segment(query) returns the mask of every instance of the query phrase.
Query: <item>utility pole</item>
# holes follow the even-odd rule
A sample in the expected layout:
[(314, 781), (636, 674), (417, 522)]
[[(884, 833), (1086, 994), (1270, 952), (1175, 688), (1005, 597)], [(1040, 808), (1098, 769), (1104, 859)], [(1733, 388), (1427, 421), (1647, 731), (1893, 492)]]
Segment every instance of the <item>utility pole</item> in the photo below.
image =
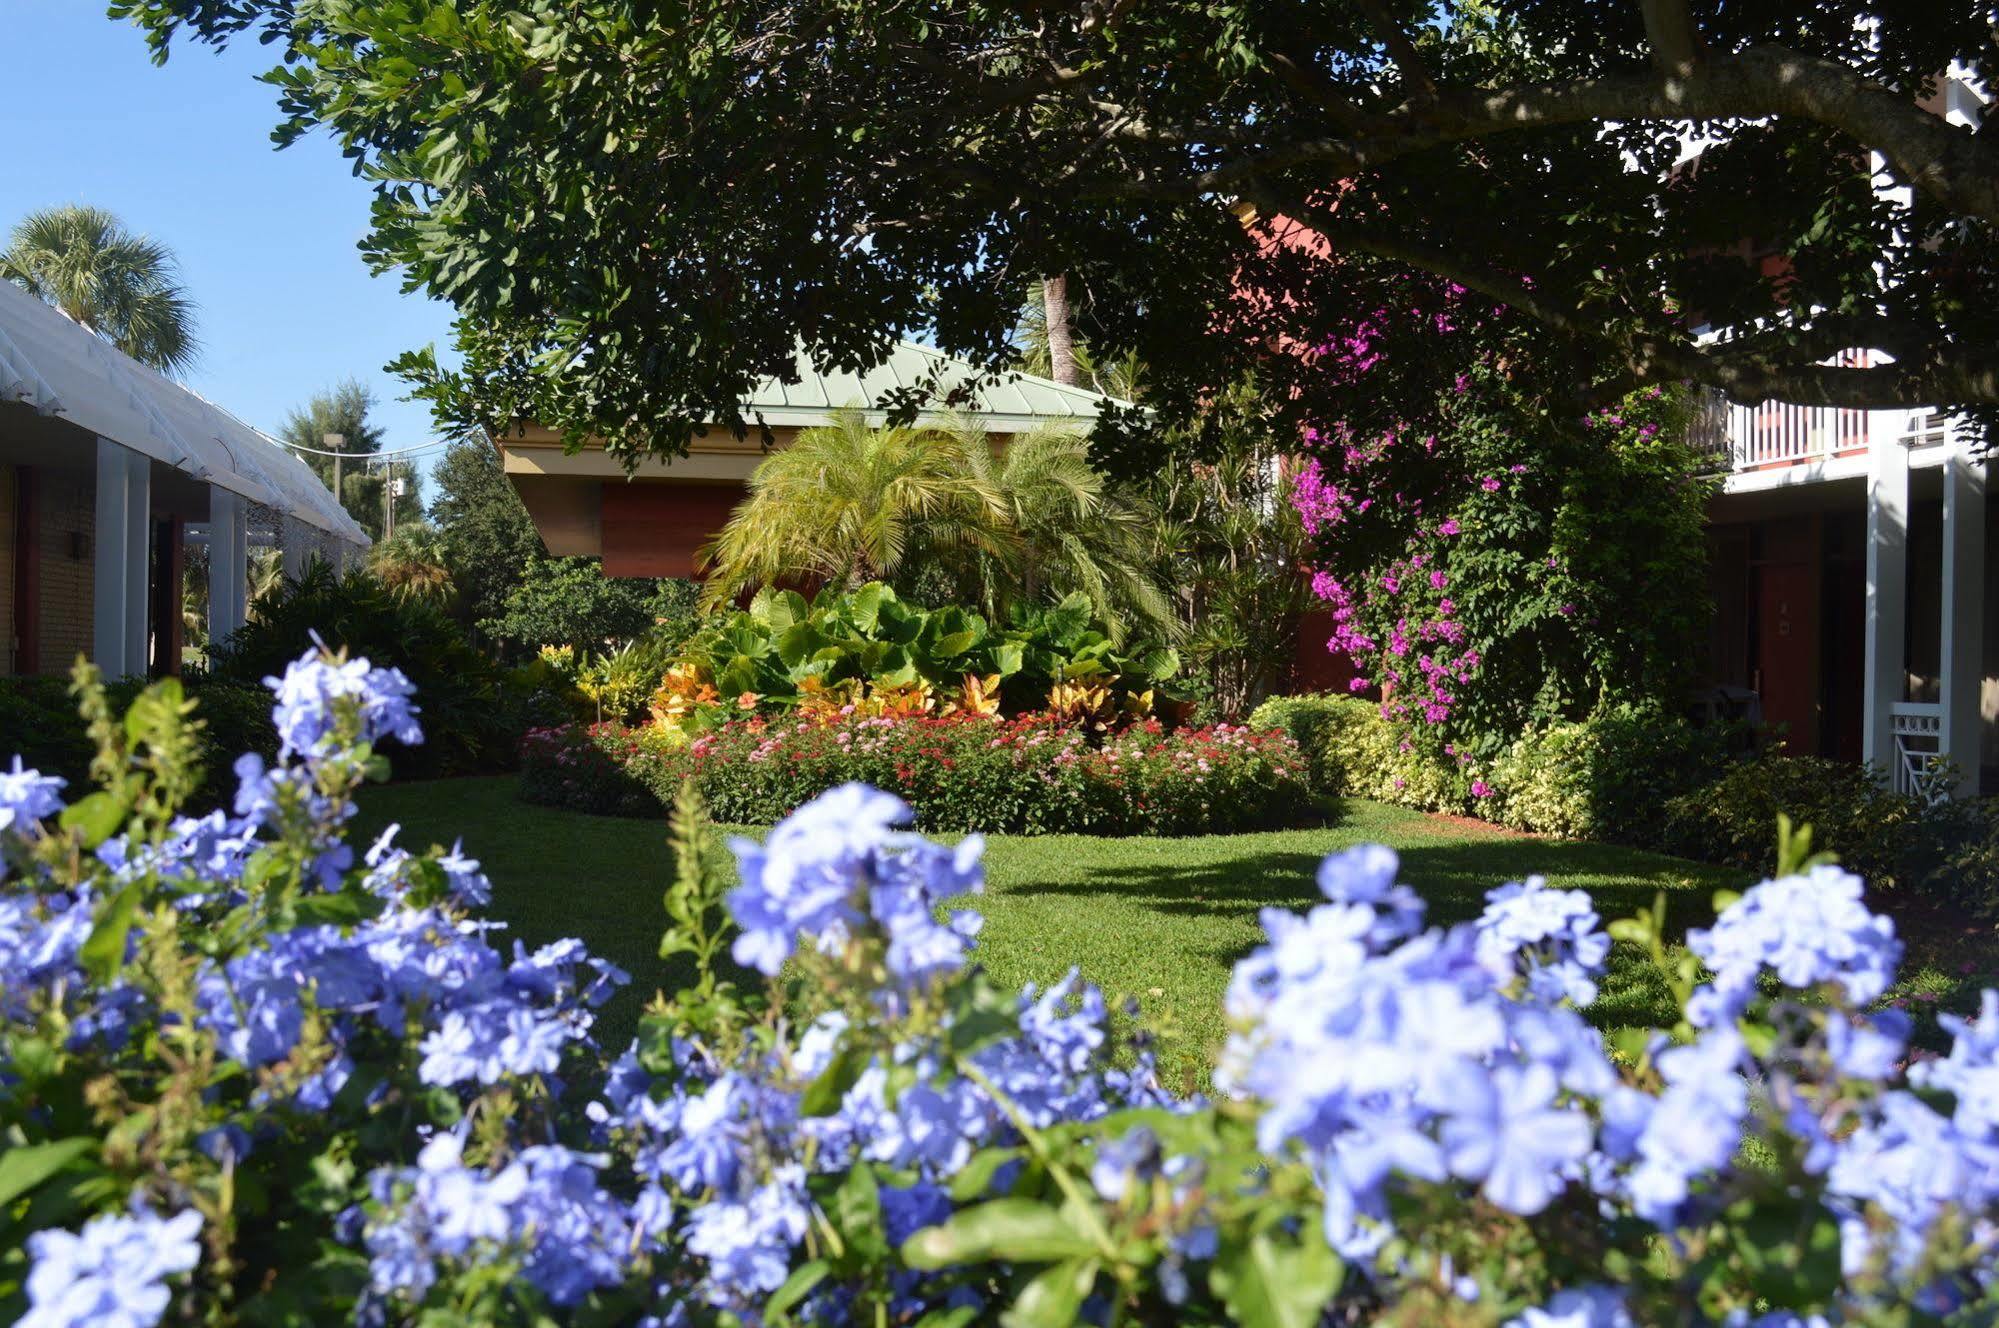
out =
[(342, 482), (342, 452), (345, 440), (343, 434), (335, 433), (325, 433), (322, 439), (324, 447), (333, 453), (333, 492), (337, 502), (344, 508), (344, 497), (341, 486)]

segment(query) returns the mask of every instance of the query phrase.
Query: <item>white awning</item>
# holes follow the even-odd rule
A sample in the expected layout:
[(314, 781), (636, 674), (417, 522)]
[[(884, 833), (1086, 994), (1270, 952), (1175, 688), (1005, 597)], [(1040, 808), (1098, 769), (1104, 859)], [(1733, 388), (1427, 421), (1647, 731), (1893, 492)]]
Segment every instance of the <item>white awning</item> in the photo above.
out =
[(351, 543), (366, 546), (368, 538), (312, 470), (289, 449), (199, 395), (130, 358), (59, 311), (7, 281), (0, 281), (0, 401), (17, 401), (187, 473), (191, 478), (220, 486)]

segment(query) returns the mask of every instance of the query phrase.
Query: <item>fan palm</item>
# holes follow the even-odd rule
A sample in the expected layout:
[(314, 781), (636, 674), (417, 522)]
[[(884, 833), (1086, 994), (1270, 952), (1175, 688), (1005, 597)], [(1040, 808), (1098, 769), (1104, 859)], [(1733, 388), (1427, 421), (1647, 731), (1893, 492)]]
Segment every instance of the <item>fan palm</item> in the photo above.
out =
[(1005, 557), (1013, 538), (1002, 499), (965, 475), (960, 450), (947, 435), (904, 428), (872, 428), (858, 409), (836, 411), (833, 425), (803, 431), (791, 446), (764, 459), (750, 479), (748, 496), (702, 555), (710, 570), (706, 590), (708, 603), (725, 602), (753, 586), (788, 581), (815, 581), (844, 586), (893, 579), (917, 563), (934, 557), (954, 564), (969, 556)]
[(57, 308), (134, 359), (174, 376), (192, 366), (198, 349), (194, 334), (194, 305), (178, 278), (178, 265), (168, 248), (127, 230), (112, 213), (95, 207), (72, 205), (32, 211), (15, 227), (6, 251), (0, 253), (0, 275)]
[(441, 532), (426, 522), (400, 526), (393, 535), (375, 545), (370, 557), (370, 569), (387, 590), (398, 599), (442, 601), (449, 598), (455, 587)]
[(1002, 557), (975, 554), (977, 589), (988, 612), (1000, 612), (1018, 599), (1031, 603), (1079, 591), (1088, 597), (1098, 618), (1120, 645), (1128, 628), (1140, 624), (1172, 638), (1178, 623), (1169, 596), (1154, 576), (1149, 544), (1152, 517), (1141, 505), (1112, 492), (1104, 476), (1090, 464), (1087, 439), (1071, 431), (1049, 428), (1017, 436), (997, 450), (982, 429), (955, 421), (948, 430), (966, 477), (980, 489), (997, 496), (1014, 537)]
[(1112, 495), (1088, 458), (1088, 442), (1074, 433), (1048, 430), (1017, 436), (1003, 449), (970, 420), (950, 420), (940, 429), (871, 428), (859, 411), (843, 411), (831, 427), (804, 431), (790, 448), (766, 458), (751, 478), (749, 495), (706, 551), (709, 603), (724, 602), (760, 584), (815, 581), (848, 587), (878, 578), (907, 588), (926, 574), (991, 614), (1081, 590), (1118, 641), (1136, 620), (1171, 637), (1178, 624), (1169, 598), (1150, 573), (1149, 517), (1133, 504)]

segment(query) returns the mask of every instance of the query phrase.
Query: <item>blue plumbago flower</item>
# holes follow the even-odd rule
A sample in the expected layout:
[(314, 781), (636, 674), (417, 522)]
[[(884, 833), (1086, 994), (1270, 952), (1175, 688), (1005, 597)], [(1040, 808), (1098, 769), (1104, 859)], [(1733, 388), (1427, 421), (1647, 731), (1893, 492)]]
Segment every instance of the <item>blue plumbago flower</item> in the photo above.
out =
[(1501, 1066), (1484, 1075), (1467, 1067), (1458, 1074), (1456, 1101), (1440, 1132), (1452, 1172), (1465, 1179), (1479, 1181), (1486, 1197), (1509, 1211), (1528, 1215), (1542, 1210), (1562, 1189), (1571, 1170), (1591, 1149), (1594, 1135), (1589, 1119), (1578, 1110), (1554, 1105), (1559, 1086), (1556, 1076), (1543, 1065)]
[(779, 1167), (768, 1183), (740, 1197), (714, 1200), (693, 1210), (687, 1221), (687, 1249), (707, 1261), (706, 1298), (718, 1308), (754, 1309), (790, 1275), (793, 1249), (804, 1236), (808, 1221), (803, 1169), (793, 1164)]
[[(1949, 1056), (1912, 1066), (1908, 1075), (1915, 1085), (1949, 1093), (1955, 1097), (1955, 1118), (1961, 1127), (1978, 1136), (1999, 1135), (1999, 991), (1988, 989), (1982, 992), (1979, 1014), (1973, 1019), (1947, 1014), (1939, 1016), (1938, 1023), (1955, 1037)], [(1864, 1070), (1848, 1071), (1860, 1076)]]
[(740, 933), (731, 951), (739, 963), (775, 976), (802, 934), (827, 952), (842, 946), (857, 928), (872, 923), (886, 935), (888, 972), (904, 987), (920, 986), (961, 968), (981, 921), (975, 913), (957, 912), (942, 924), (934, 917), (941, 902), (982, 888), (983, 837), (972, 835), (951, 849), (900, 828), (914, 817), (909, 807), (898, 798), (860, 784), (848, 784), (813, 799), (779, 824), (763, 845), (741, 838), (732, 841), (742, 883), (727, 899)]
[(1424, 902), (1409, 886), (1398, 883), (1399, 857), (1393, 850), (1381, 844), (1364, 844), (1326, 856), (1317, 870), (1317, 886), (1330, 902), (1366, 905), (1375, 912), (1375, 927), (1371, 939), (1379, 946), (1421, 931), (1426, 911)]
[(520, 1259), (522, 1275), (556, 1306), (576, 1305), (595, 1290), (619, 1284), (629, 1275), (634, 1248), (629, 1210), (598, 1184), (604, 1160), (550, 1144), (525, 1148), (504, 1165), (490, 1171), (466, 1167), (459, 1136), (444, 1132), (425, 1145), (414, 1168), (378, 1170), (369, 1180), (384, 1213), (365, 1230), (373, 1286), (381, 1293), (419, 1299), (438, 1278), (441, 1265), (485, 1263), (510, 1254)]
[(1891, 983), (1902, 952), (1891, 920), (1868, 911), (1862, 900), (1864, 885), (1859, 876), (1822, 864), (1803, 875), (1761, 882), (1725, 909), (1711, 929), (1689, 929), (1686, 944), (1714, 973), (1713, 984), (1688, 1011), (1697, 1024), (1710, 1024), (1733, 1018), (1755, 997), (1757, 976), (1767, 968), (1786, 986), (1799, 990), (1835, 984), (1850, 1004), (1863, 1007), (1879, 999)]
[(28, 830), (61, 810), (60, 792), (67, 784), (61, 777), (43, 775), (34, 769), (25, 767), (19, 754), (13, 757), (11, 769), (0, 769), (0, 833), (26, 834)]
[(78, 1234), (60, 1230), (35, 1231), (26, 1244), (32, 1263), (24, 1285), (30, 1308), (17, 1322), (18, 1328), (149, 1328), (160, 1321), (171, 1301), (166, 1279), (194, 1268), (200, 1258), (200, 1214), (191, 1210), (163, 1219), (142, 1208), (127, 1214), (108, 1214), (91, 1219)]
[(1643, 1218), (1662, 1226), (1672, 1226), (1689, 1198), (1696, 1179), (1725, 1172), (1735, 1158), (1749, 1106), (1748, 1086), (1741, 1073), (1747, 1048), (1733, 1027), (1708, 1031), (1696, 1044), (1663, 1050), (1655, 1059), (1668, 1088), (1656, 1098), (1621, 1087), (1604, 1100), (1603, 1150), (1614, 1161), (1632, 1163), (1622, 1178), (1598, 1177), (1599, 1190), (1622, 1195)]
[(1134, 1188), (1148, 1184), (1153, 1176), (1160, 1173), (1163, 1163), (1161, 1148), (1157, 1135), (1148, 1126), (1140, 1125), (1132, 1128), (1121, 1138), (1100, 1143), (1090, 1173), (1092, 1183), (1101, 1197), (1111, 1203), (1121, 1203)]
[[(1841, 1143), (1827, 1175), (1827, 1191), (1855, 1204), (1868, 1203), (1890, 1220), (1894, 1247), (1887, 1252), (1896, 1271), (1905, 1271), (1919, 1263), (1932, 1230), (1949, 1206), (1977, 1214), (1999, 1202), (1999, 1141), (1987, 1130), (1967, 1130), (1912, 1094), (1898, 1090), (1881, 1095), (1872, 1118)], [(1842, 1254), (1849, 1271), (1865, 1267), (1877, 1250), (1881, 1234), (1856, 1206), (1848, 1206), (1842, 1217)], [(1989, 1258), (1999, 1246), (1999, 1232), (1983, 1222), (1973, 1236), (1983, 1257)]]
[(1510, 882), (1486, 894), (1487, 906), (1478, 922), (1480, 958), (1505, 982), (1520, 970), (1538, 994), (1549, 1000), (1568, 999), (1578, 1006), (1593, 1003), (1597, 993), (1596, 978), (1602, 973), (1611, 944), (1586, 891), (1549, 889), (1544, 878), (1532, 875), (1524, 882)]
[(18, 1019), (30, 995), (81, 975), (77, 956), (92, 927), (92, 897), (84, 890), (39, 896), (20, 894), (0, 896), (0, 1011)]
[(359, 741), (371, 744), (389, 736), (408, 745), (422, 742), (424, 735), (416, 718), (419, 708), (411, 701), (416, 688), (398, 668), (373, 668), (365, 657), (335, 663), (316, 648), (289, 665), (284, 675), (263, 680), (277, 696), (273, 717), (280, 739), (280, 758), (328, 756), (336, 739), (339, 713), (344, 706), (354, 706), (360, 721)]
[(1563, 1290), (1555, 1294), (1545, 1306), (1529, 1310), (1506, 1323), (1505, 1328), (1637, 1328), (1626, 1307), (1622, 1293), (1611, 1287), (1588, 1286)]

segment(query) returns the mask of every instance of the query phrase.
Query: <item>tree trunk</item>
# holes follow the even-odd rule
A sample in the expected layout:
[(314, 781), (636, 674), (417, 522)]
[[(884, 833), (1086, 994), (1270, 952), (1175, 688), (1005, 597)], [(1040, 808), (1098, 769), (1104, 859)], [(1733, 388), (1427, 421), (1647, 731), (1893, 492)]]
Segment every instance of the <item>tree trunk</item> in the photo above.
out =
[(1042, 292), (1051, 366), (1050, 377), (1059, 384), (1074, 385), (1080, 383), (1075, 353), (1065, 275), (1045, 277), (1042, 283)]

